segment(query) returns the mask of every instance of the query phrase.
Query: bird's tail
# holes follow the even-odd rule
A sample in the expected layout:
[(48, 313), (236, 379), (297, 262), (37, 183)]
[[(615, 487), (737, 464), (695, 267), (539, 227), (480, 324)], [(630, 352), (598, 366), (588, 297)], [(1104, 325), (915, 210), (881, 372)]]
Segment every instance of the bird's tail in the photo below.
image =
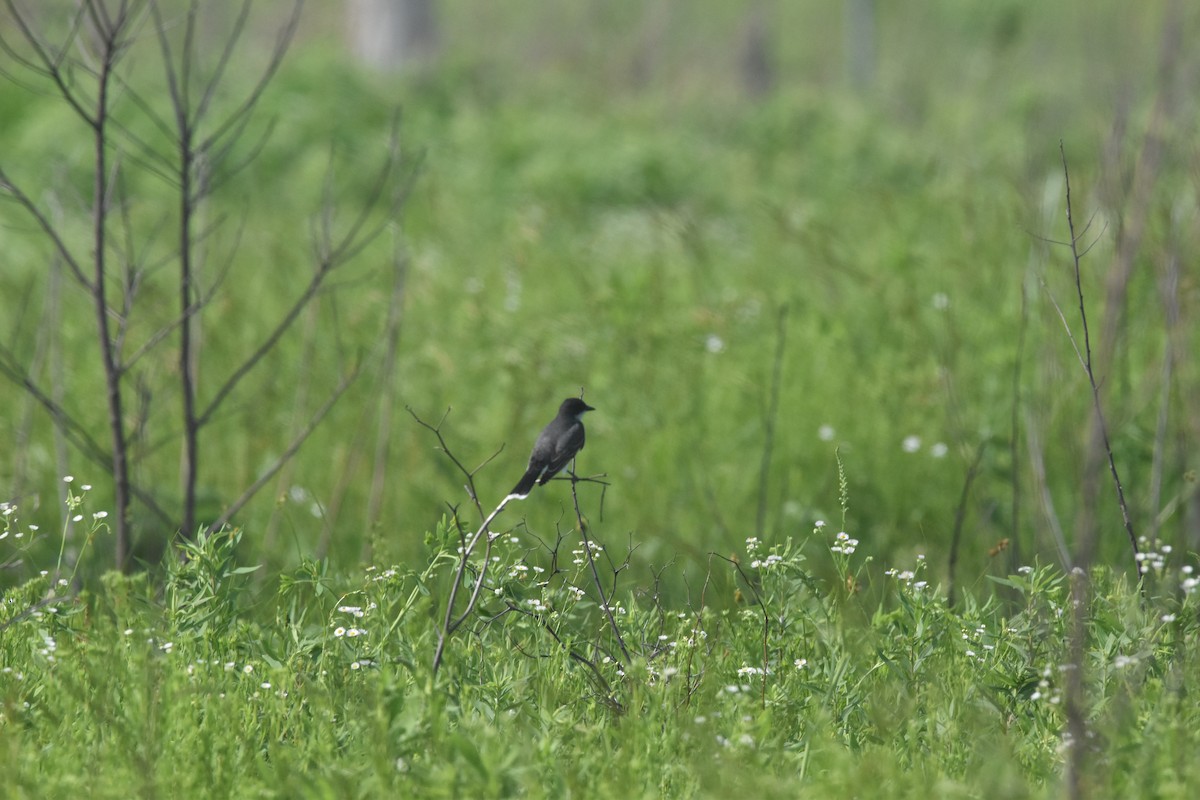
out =
[(541, 470), (531, 467), (526, 472), (518, 483), (509, 494), (510, 497), (521, 499), (526, 498), (532, 489), (541, 473)]

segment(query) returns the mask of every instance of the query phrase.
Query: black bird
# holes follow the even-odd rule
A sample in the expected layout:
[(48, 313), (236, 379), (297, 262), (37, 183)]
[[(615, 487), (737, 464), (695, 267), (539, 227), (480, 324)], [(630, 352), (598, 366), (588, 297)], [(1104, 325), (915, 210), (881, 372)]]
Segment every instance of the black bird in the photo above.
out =
[(510, 497), (520, 499), (527, 496), (535, 484), (544, 485), (573, 460), (585, 444), (585, 431), (582, 421), (583, 414), (594, 409), (579, 398), (572, 397), (563, 401), (556, 416), (539, 435), (533, 448), (525, 474), (510, 493)]

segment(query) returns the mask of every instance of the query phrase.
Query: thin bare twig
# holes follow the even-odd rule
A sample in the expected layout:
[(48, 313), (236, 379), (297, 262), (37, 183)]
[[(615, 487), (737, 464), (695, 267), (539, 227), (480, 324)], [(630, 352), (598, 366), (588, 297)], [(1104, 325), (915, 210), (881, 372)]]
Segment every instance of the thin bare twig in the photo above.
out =
[(613, 614), (610, 600), (612, 593), (606, 594), (595, 563), (595, 556), (592, 542), (588, 534), (586, 525), (580, 507), (576, 487), (579, 480), (575, 478), (574, 467), (574, 461), (569, 472), (571, 480), (571, 492), (576, 517), (588, 562), (600, 601), (600, 606), (608, 622), (627, 665), (631, 662), (631, 657), (623, 636)]
[(970, 492), (986, 449), (987, 441), (985, 440), (980, 443), (975, 456), (968, 468), (957, 508), (948, 561), (948, 574), (947, 607), (954, 607), (956, 597), (956, 571), (962, 534)]
[[(1139, 550), (1137, 539), (1110, 443), (1101, 401), (1099, 385), (1095, 376), (1082, 282), (1080, 261), (1082, 257), (1077, 247), (1078, 239), (1075, 232), (1069, 174), (1064, 145), (1060, 142), (1060, 150), (1066, 184), (1066, 211), (1075, 281), (1077, 292), (1084, 347), (1081, 358), (1092, 392), (1095, 425), (1107, 459), (1110, 472), (1116, 488), (1118, 502), (1132, 551), (1135, 571), (1140, 567), (1137, 557)], [(1067, 332), (1078, 355), (1079, 349), (1068, 326)]]
[(567, 644), (559, 635), (544, 617), (529, 610), (520, 607), (506, 600), (506, 610), (500, 614), (514, 612), (529, 617), (535, 620), (567, 654), (570, 658), (588, 668), (590, 675), (599, 691), (601, 701), (617, 714), (623, 713), (625, 709), (611, 689), (611, 685), (604, 677), (594, 660), (589, 658)]

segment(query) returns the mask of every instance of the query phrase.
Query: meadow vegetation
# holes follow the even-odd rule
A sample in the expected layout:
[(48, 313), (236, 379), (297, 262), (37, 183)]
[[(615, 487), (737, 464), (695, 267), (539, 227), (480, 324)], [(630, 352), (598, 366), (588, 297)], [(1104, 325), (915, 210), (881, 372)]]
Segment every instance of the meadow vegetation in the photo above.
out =
[[(86, 129), (55, 94), (6, 61), (0, 91), (0, 328), (3, 344), (0, 564), (0, 744), (9, 796), (731, 796), (1037, 796), (1190, 797), (1199, 783), (1200, 708), (1187, 692), (1200, 664), (1200, 505), (1195, 470), (1198, 407), (1196, 57), (1179, 43), (1200, 30), (1197, 11), (1171, 2), (932, 4), (906, 12), (880, 7), (877, 81), (867, 90), (845, 85), (837, 4), (774, 3), (771, 91), (749, 97), (739, 74), (748, 6), (719, 3), (656, 12), (637, 4), (444, 3), (444, 57), (431, 70), (404, 76), (368, 76), (348, 63), (331, 8), (309, 8), (291, 50), (259, 101), (229, 169), (204, 199), (198, 280), (212, 298), (196, 321), (202, 405), (288, 311), (311, 277), (324, 231), (342, 235), (360, 218), (373, 233), (213, 416), (200, 441), (198, 527), (163, 559), (176, 530), (134, 500), (134, 570), (113, 572), (111, 475), (74, 449), (13, 369), (51, 390), (82, 428), (105, 440), (104, 381), (87, 294), (69, 281), (44, 234), (6, 190), (20, 185), (85, 253), (92, 155)], [(114, 260), (136, 250), (147, 264), (127, 333), (132, 351), (175, 320), (172, 186), (139, 161), (133, 142), (156, 141), (144, 108), (117, 92), (122, 211), (112, 222)], [(169, 334), (128, 370), (134, 479), (171, 516), (181, 507), (178, 340)], [(531, 441), (562, 399), (583, 389), (592, 406), (577, 484), (559, 479), (505, 509), (463, 567), (463, 547), (522, 471)], [(152, 35), (132, 47), (125, 77), (150, 104), (166, 102)], [(1140, 550), (1135, 560), (1107, 464), (1094, 443), (1097, 396)], [(251, 47), (213, 102), (233, 109), (263, 61)], [(278, 457), (348, 374), (356, 378), (290, 461)], [(258, 3), (247, 41), (271, 43), (279, 8)], [(262, 490), (219, 531), (205, 528), (274, 466)], [(1068, 240), (1065, 153), (1080, 257), (1078, 278)], [(370, 202), (391, 152), (399, 152), (386, 203)], [(436, 670), (437, 639), (461, 613)], [(1093, 359), (1096, 395), (1080, 362)]]

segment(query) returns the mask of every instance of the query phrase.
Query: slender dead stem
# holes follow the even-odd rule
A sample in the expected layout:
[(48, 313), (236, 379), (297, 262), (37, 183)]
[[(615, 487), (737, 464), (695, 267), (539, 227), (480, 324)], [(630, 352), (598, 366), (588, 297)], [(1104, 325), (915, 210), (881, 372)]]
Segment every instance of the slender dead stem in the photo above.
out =
[(1107, 457), (1109, 469), (1116, 488), (1118, 502), (1132, 551), (1135, 571), (1140, 565), (1137, 559), (1139, 547), (1110, 443), (1101, 401), (1099, 386), (1095, 376), (1082, 282), (1080, 265), (1082, 256), (1078, 247), (1079, 238), (1076, 233), (1071, 198), (1071, 191), (1068, 166), (1064, 146), (1060, 140), (1060, 150), (1066, 184), (1066, 210), (1069, 232), (1069, 243), (1073, 264), (1083, 336), (1082, 362), (1090, 384), (1093, 402), (1094, 418), (1099, 440)]
[[(443, 618), (443, 623), (439, 630), (432, 667), (434, 676), (438, 671), (443, 660), (445, 646), (448, 639), (461, 626), (474, 610), (487, 573), (492, 538), (489, 531), (490, 524), (503, 510), (512, 497), (506, 496), (501, 502), (483, 521), (480, 527), (463, 547), (455, 577), (452, 583)], [(481, 538), (486, 535), (487, 541), (484, 557), (478, 572), (471, 596), (463, 612), (456, 618), (453, 613), (459, 590), (464, 584), (464, 579), (469, 559)]]
[(709, 552), (710, 559), (714, 557), (719, 558), (732, 565), (735, 571), (753, 594), (754, 602), (760, 609), (763, 620), (763, 630), (761, 640), (762, 653), (761, 654), (762, 662), (760, 688), (762, 705), (766, 706), (766, 697), (767, 675), (769, 668), (769, 645), (770, 615), (755, 585), (746, 574), (738, 560), (720, 555), (714, 552)]
[(592, 542), (588, 534), (587, 527), (580, 508), (576, 487), (579, 480), (575, 477), (573, 463), (570, 472), (572, 499), (578, 525), (595, 587), (599, 596), (601, 608), (606, 618), (627, 665), (631, 662), (631, 657), (623, 636), (611, 609), (611, 595), (607, 595), (596, 566)]
[(130, 567), (129, 552), (130, 494), (127, 444), (119, 367), (113, 338), (110, 332), (107, 292), (107, 238), (110, 180), (108, 160), (109, 139), (107, 125), (109, 117), (109, 92), (114, 68), (124, 45), (125, 28), (129, 21), (126, 5), (122, 3), (112, 22), (96, 11), (97, 0), (92, 0), (87, 5), (100, 40), (99, 67), (94, 114), (91, 119), (94, 150), (94, 175), (92, 221), (94, 273), (92, 283), (98, 342), (105, 379), (113, 464), (115, 562), (119, 569), (126, 570)]
[(957, 508), (948, 561), (948, 578), (947, 601), (948, 607), (954, 607), (956, 596), (956, 571), (962, 534), (970, 492), (986, 449), (986, 439), (979, 446), (965, 476), (962, 490)]

